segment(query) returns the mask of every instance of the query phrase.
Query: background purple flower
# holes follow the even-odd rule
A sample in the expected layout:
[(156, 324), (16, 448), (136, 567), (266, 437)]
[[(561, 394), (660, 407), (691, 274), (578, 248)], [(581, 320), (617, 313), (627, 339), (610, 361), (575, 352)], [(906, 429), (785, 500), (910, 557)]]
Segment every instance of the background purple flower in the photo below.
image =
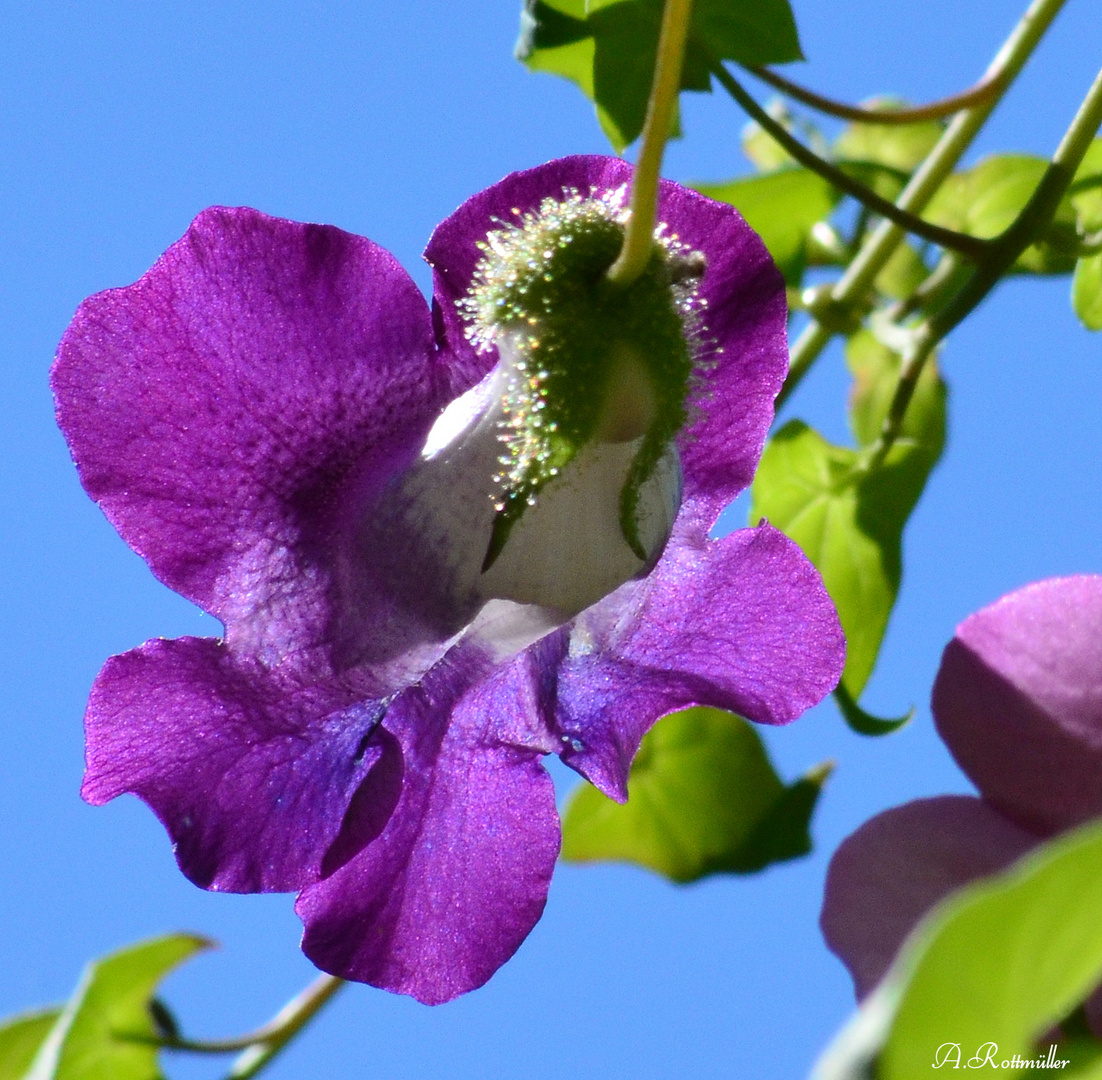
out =
[(667, 183), (659, 217), (709, 260), (704, 280), (706, 365), (680, 449), (686, 497), (659, 565), (516, 656), (504, 658), (475, 635), (455, 643), (441, 632), (434, 579), (404, 571), (401, 546), (386, 550), (369, 527), (382, 493), (406, 474), (443, 406), (476, 383), (495, 362), (465, 343), (456, 312), (486, 234), (499, 220), (568, 189), (604, 191), (628, 180), (628, 166), (608, 158), (572, 158), (516, 174), (466, 203), (436, 231), (427, 252), (437, 280), (432, 312), (393, 257), (370, 242), (329, 227), (282, 222), (250, 210), (207, 210), (139, 283), (86, 300), (63, 339), (52, 377), (60, 420), (87, 491), (160, 579), (223, 621), (225, 638), (154, 641), (108, 662), (93, 688), (87, 715), (86, 799), (99, 804), (127, 791), (140, 795), (165, 822), (183, 872), (202, 887), (233, 891), (298, 890), (306, 954), (324, 969), (438, 1003), (481, 984), (513, 953), (541, 913), (560, 839), (551, 783), (538, 758), (554, 751), (610, 793), (622, 797), (630, 760), (645, 729), (666, 711), (697, 703), (726, 706), (765, 723), (790, 721), (835, 685), (844, 655), (840, 629), (817, 574), (789, 541), (766, 525), (714, 542), (706, 536), (720, 510), (751, 478), (786, 365), (784, 287), (761, 243), (732, 210)]
[[(945, 651), (933, 691), (933, 711), (938, 730), (956, 759), (980, 790), (980, 796), (948, 796), (918, 800), (876, 815), (842, 843), (829, 866), (821, 923), (826, 942), (851, 971), (859, 999), (870, 992), (888, 968), (903, 941), (922, 916), (952, 890), (1004, 868), (1050, 836), (1102, 814), (1102, 576), (1079, 576), (1038, 582), (1008, 595), (964, 620)], [(1093, 1027), (1102, 1034), (1102, 999), (1091, 998), (1086, 1011)]]

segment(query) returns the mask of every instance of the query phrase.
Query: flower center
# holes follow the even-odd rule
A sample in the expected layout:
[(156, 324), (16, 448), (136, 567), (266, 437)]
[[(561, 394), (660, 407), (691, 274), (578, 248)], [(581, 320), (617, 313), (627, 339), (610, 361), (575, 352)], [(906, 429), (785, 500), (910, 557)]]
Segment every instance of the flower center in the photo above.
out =
[(605, 274), (621, 249), (625, 216), (622, 191), (590, 199), (568, 191), (561, 200), (545, 199), (538, 209), (487, 235), (470, 293), (461, 306), (468, 323), (468, 337), (481, 348), (501, 347), (507, 339), (512, 355), (509, 380), (504, 391), (497, 512), (484, 566), (488, 570), (501, 553), (513, 527), (536, 504), (540, 491), (591, 442), (619, 443), (640, 440), (619, 490), (620, 528), (629, 547), (644, 561), (647, 555), (640, 535), (639, 494), (686, 420), (686, 404), (693, 367), (692, 326), (698, 305), (694, 286), (703, 271), (702, 257), (659, 228), (651, 261), (643, 275), (627, 287), (609, 282)]
[(665, 546), (681, 503), (681, 471), (674, 439), (686, 419), (693, 358), (697, 281), (703, 270), (702, 259), (660, 229), (648, 272), (630, 286), (614, 286), (604, 276), (620, 249), (624, 214), (617, 196), (584, 199), (570, 192), (488, 235), (469, 295), (462, 303), (470, 338), (482, 349), (496, 348), (500, 362), (482, 382), (448, 406), (430, 432), (419, 458), (375, 509), (372, 545), (396, 552), (395, 567), (428, 621), (444, 633), (467, 631), (514, 652), (631, 580), (649, 571)]

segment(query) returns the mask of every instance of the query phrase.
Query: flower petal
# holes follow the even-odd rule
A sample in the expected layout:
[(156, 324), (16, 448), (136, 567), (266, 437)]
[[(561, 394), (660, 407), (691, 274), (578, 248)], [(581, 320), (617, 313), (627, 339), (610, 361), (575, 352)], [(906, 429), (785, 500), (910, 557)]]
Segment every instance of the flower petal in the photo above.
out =
[[(685, 513), (707, 530), (721, 511), (751, 481), (773, 414), (773, 402), (787, 370), (786, 302), (783, 281), (763, 243), (734, 209), (669, 182), (661, 183), (658, 217), (682, 242), (706, 255), (707, 267), (699, 292), (706, 304), (700, 334), (702, 359), (691, 404), (695, 418), (678, 440), (685, 477)], [(465, 296), (481, 253), (476, 245), (492, 230), (570, 189), (581, 193), (613, 191), (629, 183), (632, 167), (618, 158), (576, 155), (511, 175), (467, 201), (435, 230), (424, 255), (434, 269), (434, 322), (440, 343), (465, 360), (460, 391), (473, 384), (492, 366), (492, 358), (477, 354), (465, 337), (457, 303)]]
[(845, 646), (837, 615), (817, 572), (794, 543), (766, 523), (712, 541), (692, 528), (675, 533), (655, 570), (643, 581), (630, 583), (579, 617), (568, 637), (563, 632), (537, 645), (544, 664), (554, 667), (554, 685), (544, 686), (543, 701), (557, 700), (556, 723), (563, 745), (561, 757), (612, 798), (625, 799), (628, 768), (644, 733), (663, 714), (695, 704), (725, 708), (757, 722), (779, 725), (793, 720), (836, 685), (844, 664)]
[(918, 800), (891, 809), (870, 819), (840, 845), (829, 865), (820, 924), (828, 946), (843, 962), (853, 977), (858, 1000), (868, 994), (886, 972), (903, 941), (925, 913), (950, 892), (972, 881), (1003, 869), (1040, 842), (1040, 838), (1020, 828), (979, 799), (969, 796), (945, 796)]
[(296, 907), (306, 926), (302, 949), (317, 966), (338, 975), (410, 995), (429, 1004), (444, 1002), (483, 984), (515, 951), (541, 915), (559, 847), (559, 827), (552, 782), (537, 759), (553, 747), (538, 725), (526, 657), (483, 679), (489, 660), (474, 646), (462, 645), (391, 705), (385, 724), (401, 741), (404, 764), (402, 796), (383, 833), (334, 875), (302, 892)]
[(1102, 813), (1102, 575), (1045, 580), (1018, 590), (966, 619), (945, 651), (933, 692), (933, 710), (937, 728), (961, 767), (991, 803), (1028, 828), (1042, 833), (1063, 830)]
[[(276, 662), (296, 650), (361, 632), (375, 618), (355, 613), (367, 589), (347, 566), (356, 560), (353, 535), (366, 498), (409, 460), (444, 401), (446, 357), (435, 356), (428, 310), (416, 286), (392, 256), (374, 244), (331, 227), (282, 221), (252, 210), (215, 208), (201, 213), (184, 236), (135, 285), (98, 294), (83, 303), (62, 341), (52, 376), (59, 419), (86, 488), (122, 535), (162, 580), (224, 621), (230, 646)], [(342, 613), (356, 625), (334, 628), (334, 619)]]
[[(394, 775), (402, 766), (397, 746), (378, 724), (385, 711), (382, 701), (358, 701), (343, 686), (284, 686), (262, 669), (251, 671), (235, 661), (226, 646), (213, 639), (185, 638), (173, 641), (159, 639), (108, 661), (95, 683), (86, 714), (87, 768), (82, 795), (97, 806), (130, 791), (148, 803), (169, 830), (182, 871), (200, 887), (237, 892), (295, 890), (318, 878), (324, 856), (337, 837), (362, 845), (382, 829), (397, 796)], [(373, 819), (362, 810), (369, 800)], [(352, 802), (359, 814), (347, 813)]]

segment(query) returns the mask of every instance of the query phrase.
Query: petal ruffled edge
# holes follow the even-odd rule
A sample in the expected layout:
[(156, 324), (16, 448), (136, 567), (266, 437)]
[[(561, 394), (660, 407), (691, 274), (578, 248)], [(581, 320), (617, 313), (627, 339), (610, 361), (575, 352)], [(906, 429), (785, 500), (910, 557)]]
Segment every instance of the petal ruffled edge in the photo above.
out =
[(675, 533), (657, 567), (646, 580), (628, 584), (578, 618), (569, 633), (561, 632), (539, 644), (547, 672), (541, 693), (545, 709), (554, 708), (554, 726), (562, 741), (561, 758), (611, 797), (624, 800), (630, 763), (645, 732), (664, 714), (697, 704), (727, 709), (762, 724), (788, 724), (821, 699), (838, 683), (845, 660), (845, 643), (836, 612), (819, 575), (796, 544), (766, 523), (712, 541), (692, 528)]
[(340, 836), (345, 850), (365, 845), (383, 827), (398, 796), (393, 775), (401, 773), (401, 759), (392, 736), (379, 726), (386, 709), (382, 701), (356, 700), (346, 688), (282, 685), (264, 669), (250, 670), (237, 662), (223, 643), (212, 639), (186, 638), (175, 640), (158, 639), (109, 660), (94, 683), (85, 717), (87, 767), (81, 795), (97, 806), (129, 791), (149, 804), (169, 832), (181, 871), (199, 887), (232, 892), (294, 891), (319, 878), (328, 852)]
[(224, 621), (230, 646), (271, 663), (342, 637), (346, 653), (354, 654), (362, 596), (346, 597), (358, 513), (367, 498), (409, 459), (446, 399), (451, 359), (435, 350), (428, 309), (416, 285), (391, 255), (370, 241), (332, 227), (283, 221), (246, 208), (206, 210), (136, 284), (98, 294), (83, 302), (63, 338), (51, 376), (60, 424), (87, 492), (162, 581)]
[(552, 747), (539, 727), (524, 657), (481, 680), (466, 669), (485, 663), (474, 648), (459, 646), (418, 685), (395, 699), (386, 721), (401, 743), (405, 766), (401, 798), (383, 833), (336, 873), (304, 891), (295, 906), (305, 925), (302, 949), (324, 971), (414, 997), (427, 1004), (443, 1003), (483, 984), (516, 950), (542, 914), (561, 839), (553, 785), (538, 759)]

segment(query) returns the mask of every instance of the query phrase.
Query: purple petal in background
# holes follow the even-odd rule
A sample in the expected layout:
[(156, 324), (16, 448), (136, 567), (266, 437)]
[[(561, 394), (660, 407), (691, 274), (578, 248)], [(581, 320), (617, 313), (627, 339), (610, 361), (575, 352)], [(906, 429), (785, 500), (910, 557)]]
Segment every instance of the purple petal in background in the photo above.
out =
[(1043, 580), (1008, 595), (966, 619), (945, 651), (933, 693), (933, 710), (938, 730), (960, 765), (991, 803), (1026, 827), (1045, 833), (1063, 830), (1102, 813), (1102, 575)]
[(859, 1000), (871, 991), (886, 972), (903, 941), (925, 913), (949, 893), (973, 880), (1000, 871), (1042, 841), (1039, 837), (1015, 825), (977, 797), (943, 796), (914, 801), (874, 816), (843, 842), (832, 858), (828, 872), (820, 924), (827, 944), (851, 972)]

